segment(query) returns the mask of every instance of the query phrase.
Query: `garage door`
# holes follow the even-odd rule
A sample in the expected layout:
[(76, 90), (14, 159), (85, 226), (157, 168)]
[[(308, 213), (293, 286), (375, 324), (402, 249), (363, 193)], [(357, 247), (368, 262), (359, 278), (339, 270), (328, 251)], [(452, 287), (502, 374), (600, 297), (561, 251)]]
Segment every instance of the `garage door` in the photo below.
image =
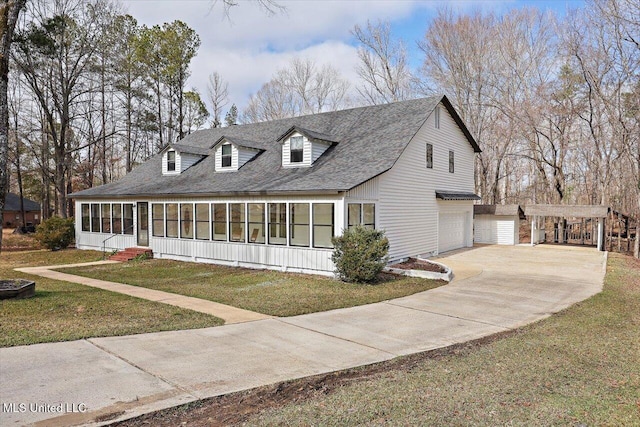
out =
[(478, 243), (490, 244), (513, 245), (518, 243), (515, 240), (515, 227), (518, 219), (506, 216), (479, 215), (474, 218), (474, 241)]
[(465, 236), (466, 212), (451, 212), (447, 213), (439, 213), (439, 237), (438, 250), (440, 253), (459, 248), (465, 247)]

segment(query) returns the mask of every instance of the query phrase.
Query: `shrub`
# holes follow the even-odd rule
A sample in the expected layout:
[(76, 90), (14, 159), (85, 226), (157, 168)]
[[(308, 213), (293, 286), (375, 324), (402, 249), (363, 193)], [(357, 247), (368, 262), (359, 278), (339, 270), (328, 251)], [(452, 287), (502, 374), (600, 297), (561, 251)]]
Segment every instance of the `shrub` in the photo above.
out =
[(359, 282), (370, 283), (374, 281), (388, 262), (388, 256), (389, 244), (388, 239), (384, 236), (384, 232), (358, 225), (345, 230), (342, 236), (333, 238), (332, 240), (335, 248), (331, 258), (336, 267), (336, 272), (341, 279), (348, 282)]
[(39, 242), (45, 247), (51, 250), (57, 250), (67, 248), (74, 238), (74, 222), (73, 218), (64, 219), (59, 217), (52, 217), (41, 223), (37, 228), (34, 237)]

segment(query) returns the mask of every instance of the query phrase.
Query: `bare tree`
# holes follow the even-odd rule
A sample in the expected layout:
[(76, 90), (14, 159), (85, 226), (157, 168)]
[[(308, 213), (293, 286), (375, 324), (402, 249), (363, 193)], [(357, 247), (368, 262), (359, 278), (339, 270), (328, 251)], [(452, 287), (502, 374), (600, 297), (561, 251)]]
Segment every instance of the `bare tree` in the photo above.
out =
[(279, 70), (271, 81), (263, 85), (258, 92), (250, 97), (249, 104), (243, 114), (243, 122), (253, 122), (277, 119), (334, 110), (344, 105), (347, 101), (346, 97), (349, 86), (348, 82), (342, 78), (337, 70), (328, 64), (319, 68), (313, 60), (295, 58), (285, 67)]
[(100, 39), (102, 35), (100, 17), (105, 15), (100, 11), (112, 5), (102, 0), (89, 3), (77, 0), (62, 0), (51, 3), (42, 0), (33, 3), (28, 11), (31, 22), (20, 32), (14, 59), (26, 82), (41, 108), (46, 120), (46, 131), (50, 136), (53, 147), (55, 169), (56, 213), (65, 218), (73, 211), (66, 198), (70, 187), (69, 174), (72, 169), (70, 151), (73, 147), (73, 134), (72, 123), (78, 114), (73, 108), (89, 90), (82, 80), (89, 72), (91, 62), (100, 44)]
[(366, 103), (373, 104), (385, 103), (408, 99), (414, 95), (411, 88), (413, 77), (409, 68), (406, 49), (402, 40), (392, 40), (389, 22), (380, 22), (373, 24), (368, 21), (365, 29), (356, 24), (352, 32), (360, 44), (358, 55), (360, 63), (356, 70), (363, 83), (356, 88)]
[(221, 120), (223, 108), (229, 103), (228, 92), (228, 83), (224, 81), (218, 72), (214, 72), (209, 75), (207, 89), (208, 100), (211, 104), (212, 111), (211, 112), (211, 128), (216, 128), (221, 126), (222, 124)]

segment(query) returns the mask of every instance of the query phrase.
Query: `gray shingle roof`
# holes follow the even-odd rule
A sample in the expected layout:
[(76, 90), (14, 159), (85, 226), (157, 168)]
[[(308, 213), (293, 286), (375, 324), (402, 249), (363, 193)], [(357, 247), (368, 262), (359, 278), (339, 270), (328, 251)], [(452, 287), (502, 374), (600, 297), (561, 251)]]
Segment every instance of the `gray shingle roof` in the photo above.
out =
[[(156, 155), (118, 181), (72, 194), (71, 197), (116, 197), (154, 195), (180, 195), (273, 194), (300, 192), (317, 193), (346, 191), (390, 169), (436, 106), (442, 101), (457, 122), (462, 123), (445, 96), (435, 96), (427, 98), (318, 114), (258, 123), (203, 130), (192, 133), (179, 142), (182, 145), (208, 149), (223, 136), (233, 140), (251, 141), (254, 148), (266, 150), (235, 172), (214, 173), (214, 156), (210, 155), (180, 174), (172, 176), (162, 176), (161, 155)], [(311, 167), (293, 168), (282, 168), (281, 144), (276, 140), (294, 126), (337, 139), (339, 143), (329, 148)], [(462, 129), (474, 150), (479, 151), (477, 144), (466, 128)]]
[[(13, 193), (7, 193), (5, 201), (4, 211), (21, 211), (20, 202), (20, 196)], [(25, 211), (40, 211), (41, 208), (39, 203), (26, 198), (24, 198), (24, 205)]]
[(181, 153), (194, 154), (199, 155), (203, 155), (203, 156), (211, 154), (209, 148), (204, 148), (193, 146), (182, 144), (175, 143), (167, 145), (170, 147)]
[(212, 147), (219, 144), (222, 141), (228, 141), (240, 147), (261, 150), (265, 149), (262, 143), (254, 141), (251, 141), (244, 139), (236, 137), (230, 137), (223, 135), (214, 143)]
[(313, 131), (308, 129), (305, 129), (299, 126), (293, 126), (277, 139), (277, 141), (281, 141), (287, 137), (295, 131), (297, 131), (304, 135), (313, 140), (318, 140), (333, 143), (337, 143), (338, 139), (330, 135), (318, 132)]
[(504, 205), (494, 205), (481, 204), (477, 205), (474, 205), (474, 215), (486, 215), (509, 216), (518, 216), (522, 219), (526, 218), (525, 217), (523, 209), (518, 204)]

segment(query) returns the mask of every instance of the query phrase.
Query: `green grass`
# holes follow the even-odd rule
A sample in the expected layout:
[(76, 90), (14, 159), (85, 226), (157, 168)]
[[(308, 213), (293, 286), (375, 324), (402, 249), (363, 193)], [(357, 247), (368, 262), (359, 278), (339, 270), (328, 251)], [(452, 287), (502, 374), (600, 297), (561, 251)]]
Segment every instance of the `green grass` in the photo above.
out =
[(356, 284), (346, 283), (326, 277), (278, 272), (266, 270), (257, 270), (164, 260), (147, 260), (143, 261), (88, 267), (63, 269), (68, 273), (144, 287), (210, 300), (274, 316), (289, 316), (371, 303), (408, 295), (442, 285), (445, 282), (391, 275), (384, 275), (385, 280), (374, 285)]
[(437, 357), (426, 357), (407, 367), (379, 372), (357, 382), (347, 381), (334, 390), (321, 390), (305, 401), (263, 412), (245, 421), (245, 425), (283, 425), (306, 426), (378, 425), (527, 426), (537, 425), (640, 426), (640, 261), (611, 253), (603, 292), (552, 317), (481, 345), (462, 346)]
[(23, 278), (36, 281), (36, 294), (34, 298), (19, 300), (0, 300), (0, 347), (47, 342), (65, 341), (91, 337), (121, 335), (149, 332), (217, 326), (223, 323), (221, 319), (196, 312), (76, 284), (44, 278), (14, 271), (13, 268), (95, 261), (103, 258), (100, 252), (70, 250), (53, 252), (47, 251), (13, 252), (3, 252), (0, 256), (0, 278)]

